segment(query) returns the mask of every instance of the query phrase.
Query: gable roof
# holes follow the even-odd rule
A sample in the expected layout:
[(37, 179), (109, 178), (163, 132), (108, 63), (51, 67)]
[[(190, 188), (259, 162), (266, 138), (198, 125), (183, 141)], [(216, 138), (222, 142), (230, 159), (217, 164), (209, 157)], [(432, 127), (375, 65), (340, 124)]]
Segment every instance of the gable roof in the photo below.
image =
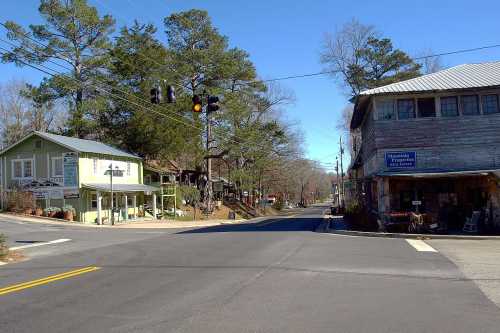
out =
[(500, 61), (493, 62), (470, 64), (463, 64), (433, 73), (407, 80), (363, 91), (359, 95), (373, 95), (391, 93), (420, 92), (447, 90), (455, 90), (473, 88), (481, 88), (495, 86), (500, 86)]
[(138, 159), (142, 159), (135, 155), (123, 151), (106, 144), (100, 142), (70, 137), (37, 131), (34, 131), (19, 141), (0, 152), (2, 154), (33, 136), (35, 135), (52, 142), (56, 143), (73, 151), (87, 153), (91, 153), (115, 156)]

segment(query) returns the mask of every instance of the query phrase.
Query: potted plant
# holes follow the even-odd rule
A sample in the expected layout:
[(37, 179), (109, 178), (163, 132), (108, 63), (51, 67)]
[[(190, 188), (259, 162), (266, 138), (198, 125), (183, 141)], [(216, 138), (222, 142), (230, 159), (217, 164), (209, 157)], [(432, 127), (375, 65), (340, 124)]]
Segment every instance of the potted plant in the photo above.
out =
[(63, 218), (68, 221), (73, 221), (76, 214), (76, 212), (74, 208), (70, 205), (65, 205), (62, 210), (63, 212)]
[(32, 215), (33, 211), (34, 210), (30, 207), (26, 207), (23, 209), (23, 213), (26, 215)]
[(42, 216), (43, 212), (43, 209), (40, 207), (36, 207), (35, 210), (35, 216)]
[(57, 207), (49, 207), (44, 209), (44, 216), (50, 217), (52, 218), (56, 218), (57, 216), (61, 211), (61, 209)]

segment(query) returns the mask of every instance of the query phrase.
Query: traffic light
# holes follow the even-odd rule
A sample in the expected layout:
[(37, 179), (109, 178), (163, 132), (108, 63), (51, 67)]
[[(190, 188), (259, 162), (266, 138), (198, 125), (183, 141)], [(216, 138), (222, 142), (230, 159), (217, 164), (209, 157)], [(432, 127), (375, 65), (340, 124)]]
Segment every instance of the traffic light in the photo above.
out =
[(176, 101), (175, 90), (173, 86), (172, 85), (168, 85), (167, 88), (167, 103), (175, 103)]
[(207, 111), (208, 113), (217, 111), (220, 108), (218, 104), (219, 100), (220, 99), (216, 96), (208, 96), (207, 99)]
[(193, 102), (192, 111), (197, 113), (202, 112), (202, 101), (199, 95), (194, 95), (192, 99)]
[(161, 102), (161, 89), (158, 85), (158, 87), (152, 88), (150, 92), (151, 96), (151, 103), (156, 104), (160, 104)]

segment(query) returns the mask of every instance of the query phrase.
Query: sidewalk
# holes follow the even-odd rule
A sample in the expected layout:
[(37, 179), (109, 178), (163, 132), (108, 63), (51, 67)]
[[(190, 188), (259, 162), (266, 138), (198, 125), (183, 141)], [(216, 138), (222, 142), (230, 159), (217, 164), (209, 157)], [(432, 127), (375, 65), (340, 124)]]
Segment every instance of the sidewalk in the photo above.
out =
[(137, 228), (150, 229), (173, 228), (184, 228), (205, 227), (249, 222), (252, 220), (226, 220), (222, 219), (210, 220), (181, 221), (173, 220), (150, 220), (122, 222), (117, 223), (113, 226), (106, 224), (107, 225), (88, 224), (77, 222), (70, 222), (52, 218), (31, 216), (27, 215), (17, 215), (5, 213), (0, 213), (0, 219), (8, 219), (21, 222), (29, 222), (45, 224), (66, 226), (70, 227), (74, 226), (78, 227), (97, 228), (107, 228), (122, 229)]

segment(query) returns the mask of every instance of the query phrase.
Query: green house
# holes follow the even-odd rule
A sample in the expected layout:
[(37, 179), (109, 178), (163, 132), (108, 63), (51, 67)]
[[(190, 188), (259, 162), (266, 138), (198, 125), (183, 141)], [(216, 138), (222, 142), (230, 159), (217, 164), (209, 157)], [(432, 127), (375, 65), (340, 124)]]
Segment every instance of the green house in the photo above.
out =
[[(103, 143), (41, 132), (33, 132), (0, 152), (0, 190), (1, 198), (5, 198), (14, 189), (32, 193), (38, 208), (72, 206), (77, 211), (76, 220), (86, 223), (105, 223), (111, 220), (111, 207), (113, 207), (115, 221), (143, 218), (154, 218), (157, 214), (157, 194), (160, 188), (143, 184), (143, 162), (141, 158)], [(0, 200), (3, 208), (6, 200)]]

